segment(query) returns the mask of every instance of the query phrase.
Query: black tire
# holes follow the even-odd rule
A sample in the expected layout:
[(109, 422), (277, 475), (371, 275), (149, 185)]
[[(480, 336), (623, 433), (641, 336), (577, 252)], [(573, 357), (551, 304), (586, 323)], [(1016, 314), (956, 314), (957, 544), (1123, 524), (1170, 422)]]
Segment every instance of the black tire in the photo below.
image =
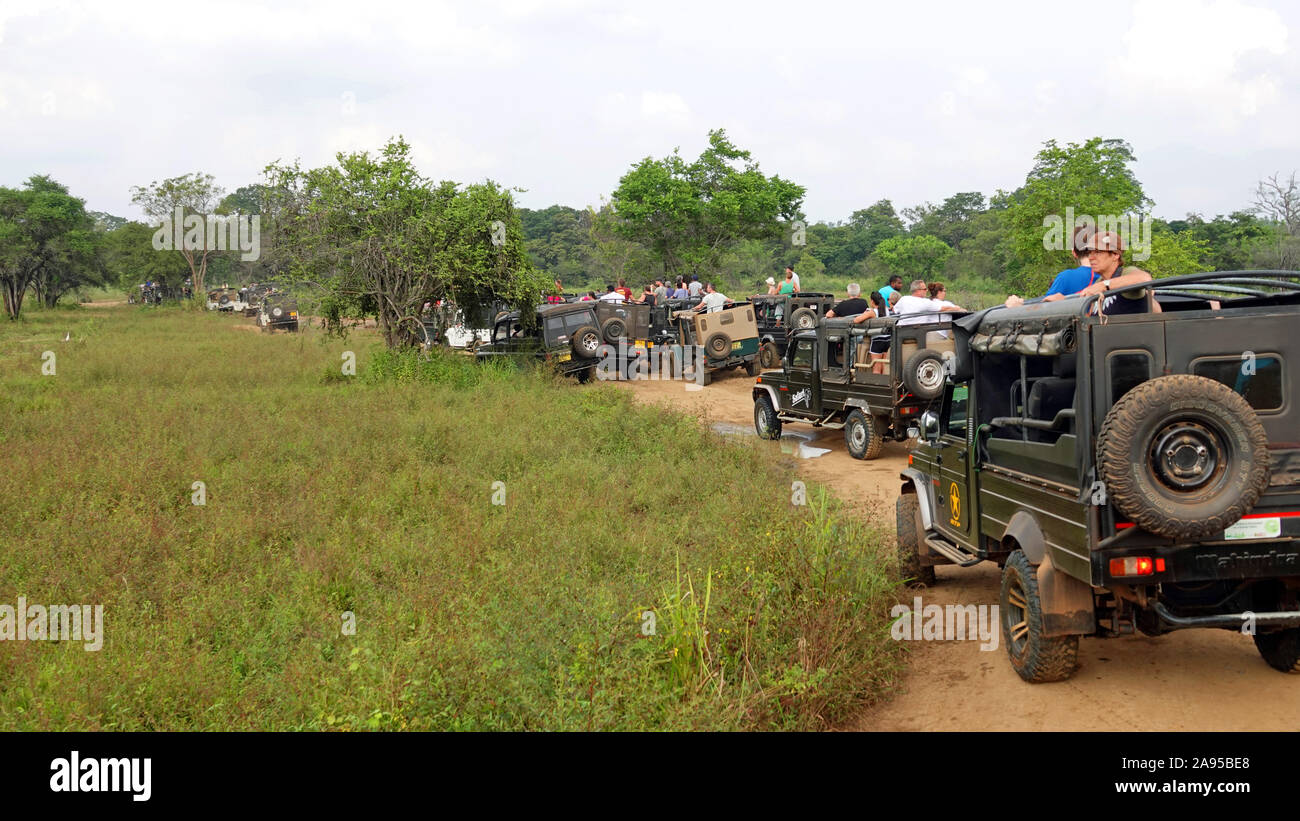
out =
[(775, 369), (780, 367), (780, 355), (774, 342), (770, 341), (765, 341), (760, 344), (759, 351), (759, 363), (762, 369)]
[(803, 330), (815, 328), (817, 325), (818, 317), (815, 311), (805, 307), (794, 310), (791, 315), (789, 324), (792, 329)]
[(756, 433), (762, 439), (775, 440), (781, 437), (782, 424), (771, 402), (770, 398), (766, 395), (760, 395), (755, 401), (754, 417)]
[(589, 359), (598, 357), (602, 342), (601, 335), (594, 326), (584, 325), (577, 329), (571, 336), (570, 344), (575, 356)]
[(1128, 391), (1107, 413), (1098, 436), (1097, 459), (1109, 499), (1121, 513), (1149, 532), (1183, 542), (1217, 535), (1250, 511), (1269, 482), (1268, 438), (1254, 411), (1242, 397), (1222, 383), (1200, 376), (1177, 374), (1149, 380)]
[(591, 381), (595, 376), (595, 366), (590, 366), (575, 372), (577, 380), (580, 384), (585, 384)]
[(921, 521), (919, 503), (915, 493), (901, 493), (896, 502), (896, 527), (897, 549), (900, 580), (909, 586), (933, 586), (936, 582), (935, 568), (931, 566), (923, 566), (920, 561), (921, 533)]
[(749, 359), (745, 362), (744, 367), (748, 376), (752, 377), (756, 377), (760, 374), (761, 370), (760, 364), (757, 357)]
[(702, 379), (702, 385), (706, 386), (711, 384), (713, 380), (713, 371), (709, 369), (701, 364), (696, 366), (703, 368)]
[(920, 400), (932, 400), (942, 396), (946, 378), (941, 354), (936, 351), (922, 349), (911, 355), (903, 367), (902, 382), (905, 388)]
[(601, 324), (601, 334), (605, 342), (611, 344), (617, 344), (619, 340), (626, 336), (626, 325), (623, 319), (617, 316), (613, 316), (605, 319)]
[(1275, 669), (1285, 673), (1300, 673), (1300, 628), (1288, 628), (1268, 633), (1257, 633), (1253, 638), (1258, 651), (1267, 663)]
[(1043, 635), (1043, 617), (1035, 567), (1029, 561), (1022, 550), (1016, 549), (1011, 553), (1003, 570), (999, 601), (1003, 638), (1012, 666), (1021, 678), (1032, 683), (1058, 681), (1070, 678), (1077, 668), (1078, 635), (1048, 637)]
[(706, 339), (705, 346), (706, 355), (712, 358), (719, 359), (725, 358), (730, 354), (732, 342), (729, 336), (723, 332), (714, 332)]
[(883, 436), (874, 418), (860, 409), (852, 408), (846, 418), (844, 428), (845, 441), (852, 458), (866, 460), (878, 458), (883, 448)]

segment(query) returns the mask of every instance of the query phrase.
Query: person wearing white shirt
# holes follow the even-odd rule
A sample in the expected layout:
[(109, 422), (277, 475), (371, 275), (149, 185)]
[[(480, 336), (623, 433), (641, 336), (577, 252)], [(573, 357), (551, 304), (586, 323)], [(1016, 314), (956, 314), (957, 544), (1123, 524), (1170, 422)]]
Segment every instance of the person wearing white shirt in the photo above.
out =
[(923, 279), (913, 280), (910, 286), (910, 293), (899, 298), (893, 310), (900, 317), (899, 324), (916, 324), (939, 321), (942, 313), (957, 312), (965, 312), (962, 308), (946, 300), (932, 299), (928, 294), (928, 288)]
[(611, 285), (607, 287), (607, 292), (599, 297), (599, 301), (604, 301), (616, 303), (625, 303), (624, 295), (620, 293), (613, 288), (615, 287)]
[(731, 302), (726, 296), (715, 290), (713, 284), (709, 283), (706, 287), (707, 292), (700, 302), (693, 310), (698, 311), (705, 310), (710, 313), (722, 311), (724, 305)]

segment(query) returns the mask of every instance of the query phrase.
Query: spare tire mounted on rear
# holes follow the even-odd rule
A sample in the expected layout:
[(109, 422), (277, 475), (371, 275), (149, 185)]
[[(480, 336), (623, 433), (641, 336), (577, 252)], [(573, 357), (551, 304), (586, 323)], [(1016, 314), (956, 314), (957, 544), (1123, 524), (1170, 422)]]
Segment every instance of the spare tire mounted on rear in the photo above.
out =
[(1193, 540), (1216, 536), (1251, 510), (1269, 483), (1268, 438), (1253, 408), (1238, 394), (1220, 382), (1196, 375), (1177, 374), (1149, 380), (1128, 391), (1107, 413), (1096, 443), (1099, 473), (1110, 501), (1137, 525), (1154, 534), (1180, 540)]

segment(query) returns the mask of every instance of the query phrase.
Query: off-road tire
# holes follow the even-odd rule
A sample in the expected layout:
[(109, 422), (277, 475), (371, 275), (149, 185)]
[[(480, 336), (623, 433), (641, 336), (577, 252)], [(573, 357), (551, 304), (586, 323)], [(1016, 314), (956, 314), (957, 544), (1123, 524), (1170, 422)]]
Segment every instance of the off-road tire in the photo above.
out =
[(707, 386), (711, 384), (713, 380), (713, 371), (702, 365), (697, 365), (697, 367), (703, 368), (702, 381), (702, 386)]
[(940, 352), (922, 349), (911, 355), (904, 365), (901, 378), (904, 387), (920, 400), (931, 400), (939, 398), (943, 394), (946, 377), (942, 357)]
[(801, 330), (814, 329), (817, 325), (817, 313), (811, 309), (806, 307), (797, 309), (791, 313), (790, 324), (791, 329)]
[(1256, 633), (1253, 638), (1259, 653), (1270, 666), (1282, 672), (1300, 674), (1300, 628), (1287, 628), (1282, 630), (1266, 633)]
[(580, 327), (571, 335), (570, 344), (574, 355), (580, 358), (591, 359), (598, 357), (602, 339), (599, 331), (591, 325), (585, 325)]
[(756, 432), (760, 439), (777, 440), (781, 435), (782, 424), (771, 402), (770, 398), (766, 395), (760, 395), (755, 401), (754, 419)]
[(761, 372), (761, 367), (757, 357), (746, 360), (744, 367), (748, 376), (753, 377), (757, 377)]
[[(1268, 438), (1256, 414), (1244, 398), (1220, 382), (1194, 375), (1177, 374), (1148, 380), (1128, 391), (1107, 413), (1098, 436), (1097, 449), (1098, 472), (1105, 485), (1107, 495), (1118, 510), (1146, 531), (1183, 542), (1216, 536), (1251, 510), (1269, 484)], [(1197, 462), (1195, 466), (1184, 465), (1183, 471), (1193, 471), (1190, 479), (1178, 478), (1173, 455)], [(1207, 474), (1204, 480), (1196, 478), (1197, 473)], [(1207, 457), (1210, 465), (1200, 467)]]
[(611, 344), (616, 344), (621, 339), (626, 336), (626, 324), (621, 317), (613, 316), (605, 319), (601, 324), (601, 334), (605, 342)]
[(999, 601), (1003, 638), (1012, 666), (1020, 677), (1031, 684), (1069, 679), (1077, 669), (1078, 635), (1048, 637), (1043, 635), (1043, 617), (1035, 567), (1029, 561), (1022, 550), (1016, 549), (1010, 555), (1003, 570)]
[(771, 341), (765, 341), (760, 344), (759, 351), (759, 363), (762, 369), (775, 369), (780, 367), (780, 357), (775, 344)]
[(707, 356), (717, 359), (721, 359), (725, 358), (730, 354), (732, 342), (730, 337), (725, 332), (714, 332), (707, 337), (704, 348)]
[(594, 365), (582, 369), (575, 372), (576, 378), (579, 384), (585, 384), (593, 380), (595, 376), (596, 368)]
[(847, 415), (843, 429), (847, 447), (851, 456), (856, 459), (868, 460), (877, 458), (883, 449), (883, 437), (874, 417), (858, 408), (852, 408)]
[(916, 493), (901, 493), (896, 501), (896, 532), (899, 579), (909, 586), (933, 586), (936, 582), (936, 575), (934, 566), (922, 565), (920, 560), (921, 540), (921, 522), (919, 504)]

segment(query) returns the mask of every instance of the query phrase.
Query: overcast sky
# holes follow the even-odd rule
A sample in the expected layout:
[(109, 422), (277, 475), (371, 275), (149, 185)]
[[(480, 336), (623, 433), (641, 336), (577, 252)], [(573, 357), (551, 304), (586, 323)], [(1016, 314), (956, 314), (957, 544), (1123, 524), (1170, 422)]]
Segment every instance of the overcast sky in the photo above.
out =
[(699, 155), (710, 128), (722, 127), (769, 172), (806, 186), (804, 211), (814, 220), (837, 220), (884, 197), (903, 207), (969, 190), (1011, 189), (1022, 183), (1043, 140), (1081, 141), (1093, 136), (1126, 138), (1139, 158), (1134, 169), (1161, 217), (1224, 213), (1248, 206), (1259, 177), (1300, 168), (1300, 4), (1249, 0), (1141, 0), (1131, 3), (745, 2), (613, 3), (566, 0), (455, 3), (321, 2), (302, 3), (50, 2), (0, 0), (0, 185), (16, 186), (33, 173), (50, 173), (94, 209), (139, 219), (129, 187), (193, 171), (212, 173), (226, 190), (260, 180), (262, 167), (276, 159), (323, 165), (339, 150), (376, 150), (391, 136), (404, 134), (424, 175), (467, 183), (487, 178), (526, 190), (517, 201), (527, 207), (598, 205), (632, 163), (647, 155)]

